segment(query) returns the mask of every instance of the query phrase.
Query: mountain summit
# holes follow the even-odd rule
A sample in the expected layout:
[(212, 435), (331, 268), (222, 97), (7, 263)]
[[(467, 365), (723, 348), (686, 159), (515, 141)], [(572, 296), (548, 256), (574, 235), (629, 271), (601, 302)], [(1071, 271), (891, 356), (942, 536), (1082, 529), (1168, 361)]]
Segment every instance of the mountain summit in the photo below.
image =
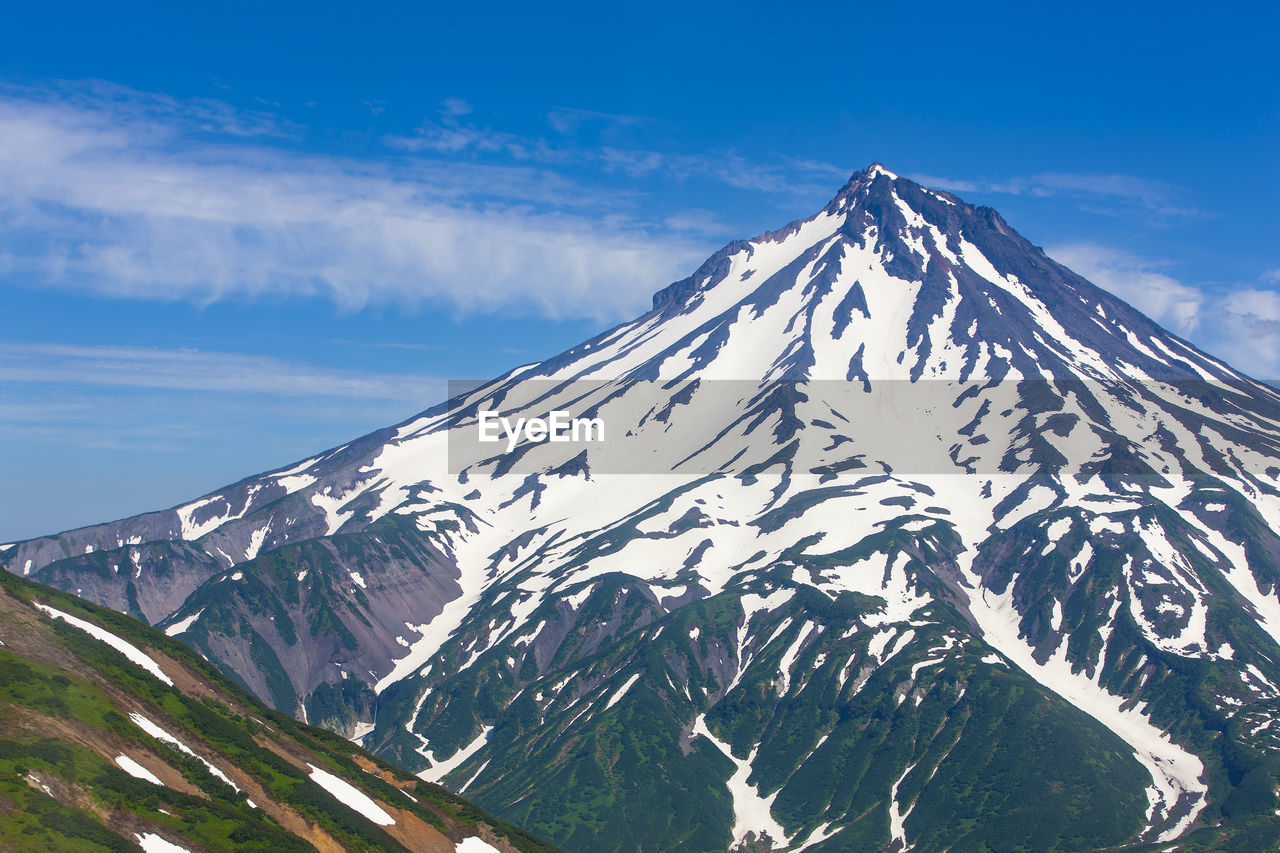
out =
[(1211, 358), (1046, 256), (992, 211), (873, 166), (857, 173), (818, 214), (717, 252), (692, 275), (656, 293), (651, 311), (551, 359), (475, 384), (410, 421), (170, 510), (17, 544), (1, 553), (8, 568), (164, 626), (277, 707), (331, 728), (571, 850), (1115, 850), (1177, 839), (1182, 850), (1261, 849), (1280, 840), (1276, 719), (1280, 711), (1280, 395)]

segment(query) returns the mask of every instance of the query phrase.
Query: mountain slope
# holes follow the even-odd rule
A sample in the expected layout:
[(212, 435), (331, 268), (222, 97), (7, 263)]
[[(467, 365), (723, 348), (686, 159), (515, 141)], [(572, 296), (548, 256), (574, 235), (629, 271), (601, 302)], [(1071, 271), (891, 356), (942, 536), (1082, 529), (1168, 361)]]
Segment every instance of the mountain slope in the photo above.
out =
[[(164, 625), (278, 707), (357, 736), (376, 752), (574, 850), (1096, 849), (1176, 840), (1186, 849), (1260, 849), (1280, 837), (1274, 722), (1280, 707), (1280, 395), (1200, 352), (1044, 255), (998, 216), (874, 167), (858, 173), (818, 215), (720, 251), (690, 277), (657, 293), (652, 311), (551, 359), (471, 388), (407, 423), (175, 509), (10, 546), (5, 566)], [(481, 442), (482, 413), (541, 418), (554, 410), (603, 423), (604, 442)]]
[(326, 732), (299, 725), (242, 694), (179, 644), (130, 619), (7, 574), (0, 582), (0, 850), (270, 850), (551, 851), (549, 846), (482, 813), (436, 786), (413, 779)]

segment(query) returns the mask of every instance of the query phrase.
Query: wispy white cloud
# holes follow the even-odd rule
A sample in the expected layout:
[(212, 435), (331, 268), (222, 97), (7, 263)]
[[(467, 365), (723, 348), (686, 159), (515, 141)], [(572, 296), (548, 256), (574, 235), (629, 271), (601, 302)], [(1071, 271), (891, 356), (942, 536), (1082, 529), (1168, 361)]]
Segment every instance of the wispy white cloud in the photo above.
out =
[(1181, 283), (1167, 273), (1170, 264), (1153, 261), (1112, 248), (1089, 243), (1079, 243), (1047, 249), (1049, 255), (1094, 283), (1115, 294), (1160, 324), (1184, 337), (1193, 333), (1199, 324), (1206, 297), (1200, 289)]
[(1130, 175), (1110, 173), (1075, 173), (1047, 172), (1030, 176), (1014, 177), (1001, 180), (973, 179), (958, 179), (922, 174), (911, 175), (912, 179), (922, 184), (958, 193), (985, 193), (1045, 197), (1062, 196), (1076, 199), (1083, 203), (1106, 202), (1108, 207), (1089, 207), (1092, 211), (1115, 215), (1120, 211), (1138, 210), (1149, 216), (1166, 217), (1202, 216), (1197, 209), (1181, 202), (1181, 190), (1169, 183)]
[[(45, 343), (0, 343), (0, 382), (53, 384), (224, 392), (310, 398), (354, 398), (405, 402), (419, 407), (444, 398), (448, 386), (444, 379), (418, 374), (384, 373), (330, 369), (290, 360), (264, 356), (183, 349), (76, 345)], [(0, 416), (17, 417), (22, 413), (11, 404)]]
[(604, 129), (606, 132), (638, 126), (656, 124), (655, 120), (641, 116), (566, 107), (558, 107), (547, 114), (547, 122), (553, 129), (562, 134), (569, 135), (575, 134), (585, 127), (592, 126)]
[[(787, 196), (808, 196), (816, 192), (831, 193), (833, 179), (849, 177), (851, 168), (809, 159), (779, 158), (771, 162), (756, 162), (731, 151), (690, 154), (606, 144), (581, 145), (574, 138), (551, 140), (544, 137), (518, 134), (460, 121), (458, 113), (443, 109), (441, 120), (424, 122), (413, 135), (386, 135), (382, 141), (391, 148), (411, 153), (495, 155), (516, 161), (552, 166), (588, 166), (608, 174), (623, 174), (633, 178), (659, 177), (676, 182), (702, 178), (736, 188)], [(646, 124), (649, 120), (640, 117), (561, 108), (548, 114), (548, 121), (561, 136), (572, 137), (586, 124), (592, 123), (614, 129)]]
[(923, 173), (914, 173), (907, 176), (912, 180), (922, 185), (955, 193), (971, 193), (993, 190), (985, 189), (991, 185), (968, 179), (959, 179)]
[[(0, 268), (23, 279), (132, 298), (210, 302), (231, 298), (321, 296), (351, 310), (369, 303), (445, 303), (462, 312), (519, 308), (556, 316), (624, 317), (645, 305), (651, 293), (697, 264), (710, 248), (700, 238), (636, 219), (618, 206), (618, 194), (585, 187), (551, 171), (516, 166), (412, 160), (393, 167), (331, 157), (307, 156), (255, 139), (290, 133), (288, 124), (202, 102), (187, 110), (184, 103), (119, 88), (0, 93)], [(450, 105), (451, 115), (464, 114), (461, 104)]]
[(625, 149), (606, 146), (589, 153), (605, 172), (619, 172), (632, 177), (659, 175), (670, 180), (683, 181), (698, 178), (710, 179), (734, 188), (770, 194), (803, 197), (820, 193), (833, 194), (832, 176), (838, 175), (845, 179), (853, 172), (840, 167), (815, 161), (782, 160), (772, 163), (755, 162), (731, 151), (707, 155), (674, 154), (649, 150)]
[(108, 81), (107, 80), (54, 81), (39, 87), (0, 82), (0, 102), (38, 108), (56, 104), (65, 108), (62, 118), (68, 126), (87, 123), (116, 128), (123, 133), (145, 136), (154, 142), (161, 137), (169, 138), (178, 133), (199, 133), (240, 138), (287, 138), (299, 135), (303, 127), (270, 111), (244, 109), (210, 98), (177, 98), (166, 94), (141, 91)]
[(1121, 174), (1093, 173), (1044, 173), (1035, 176), (1026, 182), (1031, 194), (1043, 196), (1060, 195), (1071, 195), (1089, 198), (1116, 199), (1131, 202), (1158, 214), (1173, 216), (1197, 216), (1202, 212), (1178, 202), (1179, 189), (1165, 182)]
[(1157, 322), (1247, 374), (1270, 382), (1280, 378), (1280, 292), (1259, 285), (1280, 280), (1269, 272), (1261, 275), (1256, 283), (1242, 283), (1230, 289), (1187, 284), (1172, 276), (1173, 264), (1142, 257), (1101, 245), (1084, 243), (1046, 249), (1049, 255), (1089, 280), (1120, 297)]
[(383, 137), (383, 142), (393, 149), (413, 153), (429, 152), (443, 154), (453, 154), (463, 152), (494, 153), (503, 152), (517, 160), (533, 160), (537, 162), (562, 162), (569, 159), (567, 154), (559, 155), (544, 141), (538, 145), (515, 134), (497, 131), (490, 128), (463, 124), (456, 120), (455, 113), (442, 111), (444, 118), (438, 122), (425, 122), (411, 135), (388, 135)]
[(448, 116), (459, 116), (468, 114), (473, 111), (473, 107), (469, 102), (464, 99), (456, 98), (449, 98), (442, 102), (441, 109), (441, 113)]
[(676, 231), (693, 234), (720, 235), (729, 230), (727, 226), (715, 212), (698, 208), (677, 210), (664, 220), (664, 224)]
[(1222, 298), (1215, 353), (1246, 372), (1271, 382), (1280, 379), (1280, 292), (1256, 288), (1243, 288), (1229, 292)]

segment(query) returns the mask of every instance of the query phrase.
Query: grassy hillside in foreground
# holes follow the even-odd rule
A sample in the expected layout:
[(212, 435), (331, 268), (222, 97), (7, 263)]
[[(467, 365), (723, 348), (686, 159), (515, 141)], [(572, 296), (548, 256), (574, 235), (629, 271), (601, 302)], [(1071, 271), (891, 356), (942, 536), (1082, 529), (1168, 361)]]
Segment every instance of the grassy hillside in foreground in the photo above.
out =
[(120, 851), (185, 849), (191, 851), (451, 851), (468, 838), (467, 849), (538, 853), (556, 848), (489, 816), (439, 786), (416, 779), (333, 734), (297, 722), (260, 704), (181, 644), (124, 615), (88, 604), (67, 594), (0, 572), (0, 851)]

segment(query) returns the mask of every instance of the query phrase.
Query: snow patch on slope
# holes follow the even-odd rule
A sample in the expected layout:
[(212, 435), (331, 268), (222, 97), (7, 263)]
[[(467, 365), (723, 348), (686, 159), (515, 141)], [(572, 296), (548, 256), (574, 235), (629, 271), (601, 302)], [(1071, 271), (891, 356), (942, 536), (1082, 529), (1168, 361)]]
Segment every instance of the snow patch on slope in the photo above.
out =
[(64, 612), (37, 602), (34, 606), (54, 618), (64, 620), (117, 650), (132, 662), (141, 667), (168, 686), (173, 686), (173, 681), (163, 671), (155, 660), (132, 644), (93, 623), (83, 620)]
[(736, 759), (728, 744), (721, 741), (710, 732), (705, 723), (705, 714), (700, 714), (694, 721), (692, 733), (705, 737), (735, 765), (736, 769), (726, 784), (731, 795), (734, 814), (733, 839), (731, 847), (742, 845), (750, 834), (758, 841), (767, 833), (772, 849), (780, 849), (786, 846), (789, 839), (782, 827), (772, 816), (771, 808), (778, 791), (767, 797), (761, 797), (756, 786), (747, 782), (758, 748), (753, 750), (746, 760)]
[(148, 832), (143, 834), (133, 834), (144, 853), (190, 853), (188, 849), (168, 841), (157, 834)]
[(477, 836), (471, 836), (460, 841), (455, 849), (457, 853), (500, 853), (500, 851)]
[(114, 759), (117, 765), (127, 773), (132, 776), (159, 786), (163, 785), (162, 781), (152, 772), (130, 757), (124, 754), (120, 754)]
[(345, 780), (307, 762), (311, 771), (310, 778), (342, 803), (372, 822), (380, 826), (394, 825), (396, 821), (371, 798)]
[(141, 714), (135, 712), (130, 714), (130, 719), (141, 729), (159, 741), (169, 744), (183, 753), (196, 759), (202, 763), (211, 774), (233, 789), (236, 793), (240, 793), (240, 788), (222, 771), (202, 756), (196, 753), (174, 736)]
[(196, 620), (202, 615), (204, 608), (165, 628), (165, 635), (172, 637), (187, 631)]
[(425, 754), (428, 760), (433, 762), (431, 767), (421, 771), (416, 775), (427, 781), (437, 783), (463, 764), (478, 752), (485, 745), (494, 726), (484, 726), (480, 734), (470, 743), (462, 747), (448, 759), (437, 762), (432, 758), (430, 753)]

